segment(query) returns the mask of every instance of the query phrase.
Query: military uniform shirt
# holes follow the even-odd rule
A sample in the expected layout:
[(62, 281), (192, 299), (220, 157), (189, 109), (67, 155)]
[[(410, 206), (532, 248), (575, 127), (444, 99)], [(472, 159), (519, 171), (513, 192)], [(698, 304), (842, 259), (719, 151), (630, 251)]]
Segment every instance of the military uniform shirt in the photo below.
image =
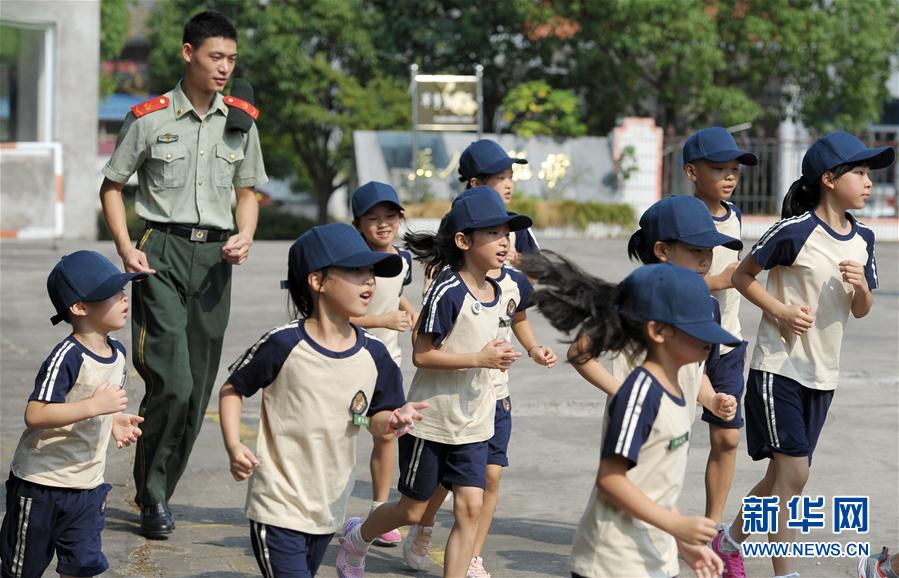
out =
[(751, 254), (761, 268), (768, 270), (767, 289), (769, 294), (787, 305), (809, 305), (815, 320), (813, 326), (801, 336), (797, 336), (785, 325), (781, 325), (766, 315), (762, 316), (750, 368), (788, 377), (811, 389), (832, 390), (836, 388), (839, 375), (841, 345), (854, 294), (853, 286), (843, 281), (838, 263), (848, 259), (863, 264), (865, 277), (870, 289), (876, 289), (878, 285), (874, 246), (874, 232), (847, 213), (851, 226), (849, 233), (842, 235), (835, 232), (811, 210), (800, 216), (780, 221), (765, 233), (753, 248)]
[[(734, 288), (730, 288), (712, 292), (712, 296), (717, 299), (721, 307), (721, 324), (723, 328), (736, 337), (742, 339), (739, 317), (739, 310), (741, 298), (740, 293)], [(737, 239), (741, 239), (741, 212), (735, 204), (727, 201), (722, 201), (722, 205), (726, 210), (726, 214), (720, 217), (712, 217), (718, 231), (723, 234)], [(709, 275), (715, 275), (719, 274), (730, 265), (739, 260), (739, 252), (720, 245), (713, 248), (713, 257)], [(732, 350), (733, 346), (721, 345), (720, 348), (722, 356)]]
[(164, 95), (170, 100), (167, 107), (137, 118), (129, 112), (118, 138), (115, 151), (101, 172), (112, 181), (124, 184), (133, 172), (138, 171), (139, 190), (136, 199), (136, 213), (145, 220), (166, 223), (175, 223), (228, 230), (233, 229), (232, 204), (235, 196), (234, 187), (253, 187), (267, 182), (256, 124), (246, 133), (224, 129), (229, 108), (220, 94), (216, 94), (205, 118), (200, 118), (179, 85)]
[[(400, 298), (404, 287), (412, 282), (412, 257), (410, 252), (397, 248), (397, 253), (402, 257), (403, 265), (401, 273), (393, 277), (377, 277), (375, 290), (367, 309), (367, 315), (380, 315), (390, 313), (399, 309)], [(401, 365), (402, 357), (401, 349), (398, 341), (400, 332), (387, 328), (379, 327), (366, 330), (384, 342), (397, 365)]]
[[(496, 338), (501, 338), (511, 343), (513, 334), (511, 325), (515, 314), (525, 311), (531, 304), (531, 296), (533, 289), (527, 277), (519, 271), (509, 266), (505, 266), (501, 268), (500, 276), (495, 279), (502, 291), (502, 297), (500, 305), (500, 316), (499, 327)], [(508, 385), (509, 379), (509, 371), (491, 369), (490, 371), (497, 401), (510, 396)]]
[(360, 426), (353, 423), (353, 414), (372, 416), (381, 411), (396, 409), (404, 404), (402, 376), (383, 343), (360, 328), (356, 328), (356, 344), (346, 351), (333, 352), (313, 341), (304, 330), (305, 319), (269, 331), (251, 347), (229, 368), (232, 373), (228, 380), (242, 396), (248, 397), (263, 390), (256, 453), (259, 463), (249, 481), (246, 505), (246, 517), (260, 523), (312, 534), (329, 534), (337, 531), (345, 519), (347, 502), (354, 485), (353, 469), (356, 461), (356, 439)]
[[(494, 416), (496, 399), (489, 368), (472, 368), (453, 370), (417, 368), (408, 395), (410, 401), (428, 401), (431, 407), (421, 410), (423, 417), (411, 434), (418, 438), (453, 445), (458, 445), (489, 440), (493, 435)], [(499, 324), (501, 301), (501, 290), (498, 284), (488, 277), (488, 282), (494, 286), (495, 296), (493, 302), (485, 303), (476, 299), (456, 272), (447, 266), (436, 277), (428, 290), (418, 324), (419, 334), (432, 334), (434, 346), (447, 353), (464, 353), (477, 352), (496, 337)]]
[[(44, 429), (28, 429), (22, 434), (11, 463), (11, 471), (18, 478), (42, 485), (74, 489), (94, 489), (104, 482), (107, 447), (112, 428), (112, 414), (86, 418), (66, 426)], [(116, 387), (125, 387), (127, 372), (125, 348), (118, 340), (107, 338), (112, 354), (107, 358), (98, 356), (70, 335), (56, 346), (41, 366), (35, 381), (35, 386), (29, 400), (53, 403), (73, 403), (92, 397), (99, 387), (109, 383)]]
[[(684, 399), (671, 394), (644, 368), (638, 367), (628, 377), (607, 405), (603, 427), (601, 458), (620, 456), (628, 460), (627, 478), (653, 501), (667, 510), (674, 510), (681, 491), (686, 471), (690, 429), (693, 422)], [(601, 495), (595, 485), (575, 535), (570, 563), (572, 572), (589, 577), (672, 577), (679, 573), (678, 554), (674, 537), (660, 529), (630, 515)]]

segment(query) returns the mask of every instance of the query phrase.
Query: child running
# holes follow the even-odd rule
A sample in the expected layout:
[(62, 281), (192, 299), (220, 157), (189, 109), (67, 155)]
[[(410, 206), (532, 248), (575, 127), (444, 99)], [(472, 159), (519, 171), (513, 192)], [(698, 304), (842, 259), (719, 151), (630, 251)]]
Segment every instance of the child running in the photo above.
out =
[[(360, 426), (373, 428), (375, 435), (400, 434), (422, 416), (416, 410), (426, 407), (425, 403), (405, 403), (401, 373), (383, 342), (350, 323), (350, 318), (364, 316), (375, 289), (375, 277), (397, 276), (404, 266), (399, 255), (371, 251), (354, 228), (338, 223), (316, 227), (303, 234), (290, 248), (286, 286), (301, 318), (266, 333), (230, 367), (231, 375), (220, 391), (221, 427), (233, 477), (239, 481), (249, 478), (246, 512), (250, 522), (252, 549), (264, 578), (288, 576), (307, 578), (315, 575), (331, 537), (344, 521), (347, 501), (353, 488), (356, 440)], [(240, 442), (239, 430), (243, 399), (263, 389), (256, 454)]]
[[(805, 153), (802, 163), (802, 177), (791, 186), (783, 202), (783, 218), (762, 236), (734, 273), (734, 286), (763, 312), (751, 361), (745, 401), (747, 420), (747, 449), (753, 460), (769, 459), (765, 475), (748, 493), (754, 497), (778, 496), (780, 510), (776, 530), (768, 534), (771, 542), (792, 542), (796, 531), (787, 526), (789, 499), (802, 494), (809, 477), (811, 460), (839, 379), (839, 361), (843, 334), (850, 312), (858, 319), (867, 315), (873, 304), (872, 290), (878, 286), (873, 231), (856, 220), (848, 211), (863, 208), (872, 187), (869, 170), (886, 168), (894, 162), (895, 150), (889, 147), (867, 148), (856, 137), (844, 132), (835, 132), (817, 140)], [(742, 508), (731, 525), (719, 531), (711, 546), (725, 562), (725, 577), (746, 577), (740, 546), (745, 539)], [(798, 577), (791, 558), (773, 557), (773, 570), (776, 577)], [(763, 270), (768, 270), (767, 290), (755, 278)]]
[(132, 444), (140, 437), (142, 417), (124, 413), (128, 402), (125, 390), (128, 371), (124, 346), (108, 334), (124, 327), (128, 318), (128, 299), (123, 290), (127, 282), (145, 278), (147, 273), (122, 273), (107, 258), (93, 251), (79, 251), (62, 257), (48, 276), (47, 289), (56, 313), (50, 320), (54, 325), (63, 320), (72, 325), (72, 333), (55, 347), (39, 369), (25, 412), (26, 427), (15, 450), (6, 487), (6, 511), (0, 531), (0, 555), (3, 577), (40, 578), (56, 554), (56, 571), (62, 578), (102, 575), (110, 567), (101, 547), (105, 505), (111, 485), (104, 482), (107, 447), (111, 436), (119, 449)]
[(508, 213), (495, 191), (482, 186), (471, 195), (454, 203), (436, 234), (407, 233), (404, 238), (412, 253), (426, 264), (426, 274), (435, 276), (425, 301), (414, 339), (413, 360), (417, 370), (409, 391), (409, 399), (430, 404), (422, 413), (425, 418), (412, 434), (399, 440), (400, 489), (402, 496), (398, 504), (386, 504), (373, 511), (364, 523), (356, 517), (345, 523), (343, 545), (338, 558), (338, 569), (343, 575), (361, 576), (367, 547), (375, 537), (396, 526), (387, 515), (399, 507), (409, 514), (405, 523), (418, 524), (438, 484), (453, 490), (455, 523), (447, 541), (443, 576), (457, 578), (465, 576), (472, 558), (484, 492), (490, 440), (494, 434), (495, 397), (490, 369), (508, 369), (521, 354), (505, 341), (496, 337), (500, 319), (501, 289), (487, 273), (501, 267), (509, 255), (509, 230), (521, 230), (531, 225), (531, 218)]
[(576, 533), (570, 563), (573, 577), (670, 577), (679, 575), (678, 552), (700, 578), (718, 576), (722, 563), (705, 544), (715, 534), (715, 523), (708, 518), (681, 515), (676, 507), (686, 470), (694, 398), (678, 384), (678, 370), (684, 365), (706, 359), (713, 344), (740, 343), (714, 320), (714, 302), (703, 279), (691, 271), (668, 263), (639, 267), (618, 286), (591, 277), (564, 259), (546, 252), (524, 259), (524, 271), (540, 283), (534, 297), (541, 313), (559, 330), (579, 338), (587, 335), (592, 358), (608, 352), (646, 353), (644, 361), (632, 371), (606, 405), (599, 468), (593, 491)]
[[(396, 191), (389, 185), (372, 180), (356, 190), (352, 196), (353, 224), (372, 251), (400, 255), (403, 260), (403, 268), (399, 276), (378, 278), (366, 315), (352, 318), (353, 323), (366, 329), (385, 344), (396, 364), (402, 368), (402, 354), (398, 339), (399, 334), (413, 327), (417, 318), (417, 312), (408, 299), (402, 296), (403, 288), (412, 281), (411, 253), (394, 246), (403, 213)], [(371, 510), (375, 509), (389, 499), (391, 480), (395, 463), (396, 437), (390, 433), (374, 438), (370, 462), (373, 498)], [(402, 535), (395, 529), (375, 539), (375, 545), (392, 546), (402, 541)]]
[[(509, 385), (509, 371), (491, 370), (491, 381), (495, 389), (496, 405), (494, 420), (494, 434), (488, 443), (487, 476), (483, 504), (479, 521), (474, 551), (467, 573), (467, 578), (489, 578), (490, 574), (485, 570), (482, 555), (498, 502), (500, 482), (503, 468), (509, 465), (507, 452), (512, 428), (512, 409)], [(501, 290), (500, 319), (497, 338), (510, 342), (513, 333), (535, 363), (552, 368), (558, 359), (550, 348), (538, 344), (525, 310), (532, 305), (530, 297), (533, 289), (527, 277), (512, 267), (505, 265), (489, 272), (488, 276), (499, 284)], [(404, 560), (409, 567), (416, 570), (424, 569), (427, 563), (430, 544), (437, 513), (449, 492), (444, 486), (438, 486), (419, 525), (412, 527), (404, 543)], [(476, 187), (465, 191), (453, 201), (458, 202), (474, 194), (497, 194), (484, 187)]]
[[(688, 138), (683, 147), (684, 172), (693, 185), (695, 197), (705, 204), (719, 232), (735, 239), (741, 239), (741, 213), (738, 207), (730, 201), (738, 184), (741, 165), (758, 165), (757, 155), (739, 149), (732, 135), (722, 127), (709, 127), (696, 132)], [(705, 515), (716, 521), (721, 521), (734, 475), (737, 449), (744, 420), (739, 413), (732, 421), (724, 421), (705, 408), (701, 419), (709, 424), (710, 449), (705, 474), (706, 498)], [(739, 249), (723, 245), (714, 246), (711, 264), (705, 277), (713, 296), (718, 300), (721, 310), (721, 325), (736, 337), (742, 337), (739, 316), (740, 294), (732, 285), (731, 278), (739, 262)], [(742, 401), (744, 388), (744, 364), (747, 342), (742, 340), (737, 347), (721, 345), (719, 358), (707, 366), (707, 375), (715, 391), (729, 394)]]

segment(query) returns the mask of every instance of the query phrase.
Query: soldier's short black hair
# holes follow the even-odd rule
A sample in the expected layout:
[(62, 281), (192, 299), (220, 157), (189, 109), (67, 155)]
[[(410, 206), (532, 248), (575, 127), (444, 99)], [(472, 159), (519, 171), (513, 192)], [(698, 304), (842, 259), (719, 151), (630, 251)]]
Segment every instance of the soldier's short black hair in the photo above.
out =
[(221, 37), (237, 41), (237, 30), (231, 21), (223, 13), (213, 10), (207, 10), (192, 17), (186, 24), (184, 29), (182, 42), (191, 46), (197, 48), (208, 38), (212, 38)]

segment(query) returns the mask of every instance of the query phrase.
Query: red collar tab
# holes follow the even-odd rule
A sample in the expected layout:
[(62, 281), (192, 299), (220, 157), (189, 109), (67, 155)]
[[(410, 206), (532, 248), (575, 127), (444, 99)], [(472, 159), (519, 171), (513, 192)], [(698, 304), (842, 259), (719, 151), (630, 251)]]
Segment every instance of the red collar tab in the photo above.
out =
[(227, 106), (239, 108), (251, 116), (255, 121), (257, 119), (261, 111), (248, 102), (232, 96), (227, 96), (223, 98)]
[(130, 109), (136, 118), (139, 118), (149, 113), (167, 108), (170, 102), (170, 98), (163, 96), (157, 96), (132, 107)]

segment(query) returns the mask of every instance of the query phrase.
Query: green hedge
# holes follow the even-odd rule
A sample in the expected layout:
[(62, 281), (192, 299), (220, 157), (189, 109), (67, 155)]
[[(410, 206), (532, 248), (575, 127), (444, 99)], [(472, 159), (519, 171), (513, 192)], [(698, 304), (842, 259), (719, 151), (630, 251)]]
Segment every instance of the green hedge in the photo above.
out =
[(596, 202), (583, 202), (561, 199), (547, 200), (531, 198), (513, 198), (509, 206), (509, 210), (530, 216), (534, 221), (536, 228), (572, 226), (582, 230), (586, 228), (590, 223), (601, 223), (629, 228), (635, 223), (636, 218), (632, 206), (625, 204), (612, 204)]

